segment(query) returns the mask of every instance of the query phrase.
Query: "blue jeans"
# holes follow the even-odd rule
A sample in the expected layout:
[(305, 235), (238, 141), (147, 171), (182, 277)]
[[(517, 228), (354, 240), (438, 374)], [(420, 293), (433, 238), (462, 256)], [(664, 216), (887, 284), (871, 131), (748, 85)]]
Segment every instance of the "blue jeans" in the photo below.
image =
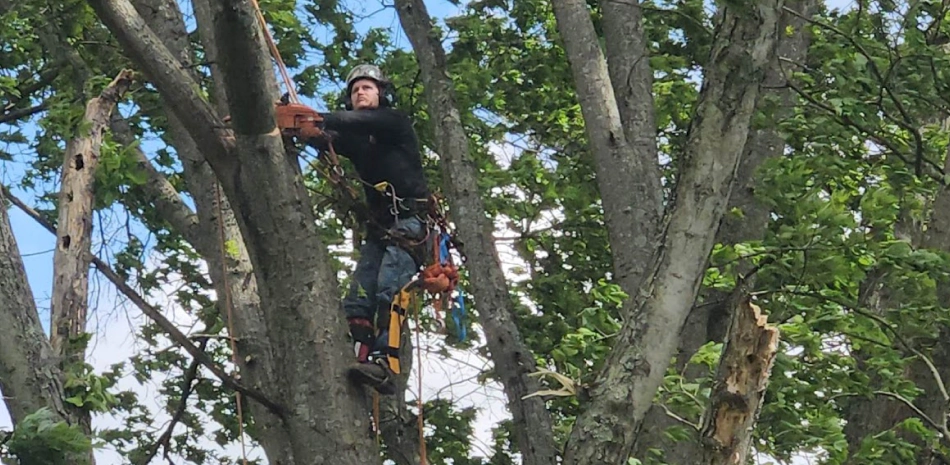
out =
[[(376, 326), (379, 331), (372, 350), (377, 353), (383, 351), (388, 345), (389, 309), (394, 297), (404, 285), (410, 282), (421, 266), (406, 249), (392, 242), (375, 238), (369, 238), (360, 249), (360, 255), (348, 293), (342, 302), (346, 318), (362, 318), (376, 322)], [(407, 239), (417, 242), (422, 240), (426, 234), (426, 227), (423, 221), (416, 217), (398, 219), (390, 231)]]

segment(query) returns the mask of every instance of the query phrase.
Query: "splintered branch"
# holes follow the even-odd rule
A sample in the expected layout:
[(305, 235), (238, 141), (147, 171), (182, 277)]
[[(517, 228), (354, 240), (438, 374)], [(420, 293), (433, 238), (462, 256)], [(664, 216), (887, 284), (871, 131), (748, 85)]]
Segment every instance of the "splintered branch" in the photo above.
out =
[(86, 257), (91, 245), (93, 203), (95, 198), (94, 185), (103, 136), (114, 110), (133, 82), (132, 70), (122, 70), (99, 96), (90, 100), (86, 106), (82, 126), (88, 126), (79, 135), (68, 142), (63, 165), (58, 208), (57, 240), (54, 255), (53, 285), (51, 306), (52, 324), (50, 341), (55, 356), (83, 356), (66, 349), (67, 341), (84, 332), (87, 312), (88, 276), (88, 261)]
[[(234, 378), (226, 373), (224, 369), (216, 364), (207, 353), (201, 350), (182, 332), (156, 308), (147, 302), (106, 263), (97, 257), (92, 255), (91, 261), (94, 266), (116, 286), (118, 290), (140, 308), (142, 312), (166, 332), (170, 339), (179, 345), (203, 366), (212, 372), (224, 385), (245, 395), (259, 402), (281, 418), (285, 418), (286, 408), (268, 399), (263, 393), (242, 385)], [(6, 187), (2, 187), (4, 195), (15, 205), (51, 232), (55, 234), (56, 228), (38, 213), (10, 192)]]
[(752, 430), (765, 396), (771, 370), (777, 351), (779, 332), (777, 328), (767, 323), (767, 317), (762, 314), (759, 307), (751, 303), (749, 295), (741, 295), (734, 309), (729, 331), (717, 372), (716, 380), (711, 393), (710, 402), (704, 417), (701, 437), (705, 450), (704, 465), (744, 465), (751, 448)]

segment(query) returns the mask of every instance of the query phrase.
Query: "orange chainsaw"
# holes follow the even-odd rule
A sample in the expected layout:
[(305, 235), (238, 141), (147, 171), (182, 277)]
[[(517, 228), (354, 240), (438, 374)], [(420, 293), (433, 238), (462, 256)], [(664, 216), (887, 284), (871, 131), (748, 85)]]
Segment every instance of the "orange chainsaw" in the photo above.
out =
[[(300, 103), (290, 103), (286, 99), (282, 99), (275, 104), (276, 123), (283, 137), (296, 137), (304, 140), (322, 136), (324, 132), (319, 128), (324, 119), (322, 115), (308, 106)], [(223, 122), (227, 123), (231, 121), (230, 115), (223, 117)]]
[(324, 119), (323, 116), (310, 107), (300, 103), (291, 103), (284, 101), (279, 101), (276, 106), (276, 117), (277, 125), (280, 129), (283, 136), (300, 138), (305, 140), (323, 135), (320, 126)]

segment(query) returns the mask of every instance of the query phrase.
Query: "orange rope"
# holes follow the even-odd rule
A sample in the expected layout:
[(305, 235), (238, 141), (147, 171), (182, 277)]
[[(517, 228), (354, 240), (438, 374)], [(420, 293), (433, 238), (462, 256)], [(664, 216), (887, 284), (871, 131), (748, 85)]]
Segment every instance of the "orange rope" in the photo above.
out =
[[(224, 230), (222, 200), (220, 183), (215, 182), (216, 188), (215, 192), (219, 238), (222, 279), (221, 283), (224, 289), (224, 296), (227, 315), (228, 333), (232, 354), (232, 362), (237, 370), (238, 364), (238, 358), (233, 326), (232, 298), (229, 284), (227, 280), (226, 256), (225, 243), (226, 240)], [(241, 395), (241, 391), (235, 391), (240, 440), (242, 453), (242, 461), (243, 465), (247, 465), (247, 459), (245, 441)]]
[(277, 64), (287, 90), (291, 103), (299, 103), (299, 98), (296, 91), (289, 74), (276, 46), (272, 36), (267, 26), (266, 21), (261, 11), (257, 0), (251, 0), (254, 7), (263, 32), (267, 41), (270, 51)]

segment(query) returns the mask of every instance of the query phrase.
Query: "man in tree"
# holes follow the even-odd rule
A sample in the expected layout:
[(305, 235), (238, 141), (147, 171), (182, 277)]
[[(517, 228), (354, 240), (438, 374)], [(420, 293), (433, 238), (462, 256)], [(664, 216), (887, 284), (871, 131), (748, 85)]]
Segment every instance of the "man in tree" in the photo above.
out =
[[(388, 344), (390, 315), (390, 307), (402, 288), (411, 281), (423, 263), (428, 233), (426, 209), (430, 191), (423, 171), (419, 143), (410, 119), (405, 112), (392, 108), (394, 97), (391, 83), (375, 65), (362, 64), (354, 68), (347, 77), (346, 110), (324, 115), (323, 131), (339, 154), (351, 160), (363, 184), (369, 211), (366, 227), (366, 240), (360, 249), (360, 257), (347, 295), (343, 303), (357, 357), (357, 364), (348, 371), (354, 381), (371, 386), (384, 395), (395, 392), (392, 373), (386, 355), (395, 356)], [(311, 143), (325, 144), (325, 138)]]

